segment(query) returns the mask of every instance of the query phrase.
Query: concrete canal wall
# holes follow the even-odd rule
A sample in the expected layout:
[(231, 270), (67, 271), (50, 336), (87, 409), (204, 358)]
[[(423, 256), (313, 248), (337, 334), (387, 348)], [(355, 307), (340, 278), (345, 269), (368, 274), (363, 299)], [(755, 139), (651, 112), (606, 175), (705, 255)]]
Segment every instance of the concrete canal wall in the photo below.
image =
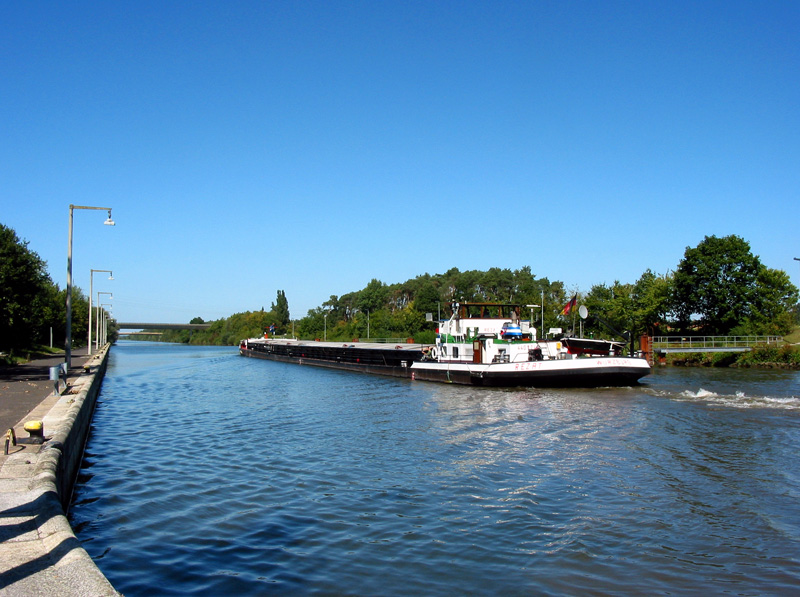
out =
[(108, 361), (108, 346), (87, 361), (77, 375), (69, 377), (66, 391), (61, 396), (53, 394), (44, 399), (24, 420), (42, 420), (46, 441), (40, 445), (24, 442), (28, 434), (16, 427), (19, 444), (10, 446), (0, 468), (0, 596), (54, 596), (65, 597), (89, 595), (96, 596), (119, 595), (100, 571), (76, 538), (65, 516), (82, 459), (85, 444), (89, 435), (92, 417)]

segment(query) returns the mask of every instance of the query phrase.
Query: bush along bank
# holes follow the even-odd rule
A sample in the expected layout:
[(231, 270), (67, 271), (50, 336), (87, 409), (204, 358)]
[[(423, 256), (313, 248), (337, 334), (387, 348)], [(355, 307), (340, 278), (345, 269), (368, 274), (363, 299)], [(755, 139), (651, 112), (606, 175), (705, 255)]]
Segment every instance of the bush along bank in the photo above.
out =
[(666, 356), (666, 364), (676, 366), (703, 367), (746, 367), (772, 369), (800, 369), (800, 347), (792, 345), (759, 348), (743, 353), (674, 353)]

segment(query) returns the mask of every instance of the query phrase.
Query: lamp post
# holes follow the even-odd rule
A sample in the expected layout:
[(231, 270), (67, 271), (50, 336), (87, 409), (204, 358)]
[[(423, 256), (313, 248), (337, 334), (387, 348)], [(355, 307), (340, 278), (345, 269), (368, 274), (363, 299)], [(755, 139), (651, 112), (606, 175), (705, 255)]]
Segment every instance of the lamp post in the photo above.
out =
[(102, 345), (104, 346), (107, 341), (107, 330), (109, 317), (111, 313), (102, 308), (106, 306), (111, 307), (111, 304), (101, 304), (102, 313), (103, 320), (102, 337)]
[(324, 341), (327, 341), (327, 321), (328, 313), (325, 313), (324, 316)]
[(89, 305), (89, 312), (88, 335), (87, 355), (92, 355), (92, 308), (93, 286), (93, 274), (96, 272), (101, 272), (110, 273), (108, 280), (113, 280), (113, 272), (110, 270), (100, 270), (90, 269), (90, 282)]
[(109, 295), (111, 301), (113, 298), (113, 294), (109, 292), (97, 292), (98, 297), (97, 301), (98, 309), (96, 317), (97, 320), (96, 325), (96, 350), (100, 346), (105, 344), (100, 342), (100, 330), (101, 332), (100, 324), (101, 310), (102, 306), (100, 303), (100, 295), (102, 294)]
[(111, 218), (111, 208), (105, 207), (79, 206), (69, 204), (69, 211), (68, 245), (67, 268), (66, 310), (65, 358), (65, 363), (68, 369), (71, 365), (71, 354), (72, 332), (71, 320), (72, 314), (72, 256), (73, 234), (73, 213), (75, 209), (98, 210), (108, 210), (108, 217), (104, 224), (113, 226), (115, 223)]
[[(541, 306), (542, 305), (532, 304), (525, 305), (530, 309), (531, 313), (530, 326), (532, 328), (534, 328), (534, 316), (533, 312), (534, 308), (540, 308)], [(541, 330), (540, 332), (540, 337), (541, 335)]]

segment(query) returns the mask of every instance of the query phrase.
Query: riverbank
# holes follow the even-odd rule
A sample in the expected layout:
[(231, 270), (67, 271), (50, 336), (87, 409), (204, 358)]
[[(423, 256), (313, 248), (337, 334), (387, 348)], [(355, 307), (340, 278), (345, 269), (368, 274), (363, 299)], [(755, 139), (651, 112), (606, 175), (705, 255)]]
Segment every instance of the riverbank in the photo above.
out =
[(663, 364), (674, 366), (699, 367), (721, 367), (744, 368), (777, 369), (800, 370), (800, 346), (789, 344), (781, 346), (772, 346), (756, 349), (742, 353), (674, 353), (667, 356)]
[[(0, 454), (0, 595), (12, 597), (34, 595), (46, 596), (119, 595), (100, 571), (76, 538), (65, 515), (71, 498), (74, 481), (79, 470), (96, 400), (107, 364), (108, 346), (90, 358), (74, 358), (65, 389), (60, 395), (53, 393), (53, 383), (43, 374), (50, 366), (37, 361), (3, 372), (2, 387), (4, 402), (33, 406), (12, 428), (18, 441), (16, 445), (4, 426), (4, 438), (10, 438), (8, 452)], [(30, 420), (42, 421), (45, 441), (41, 444), (31, 443), (23, 426)]]

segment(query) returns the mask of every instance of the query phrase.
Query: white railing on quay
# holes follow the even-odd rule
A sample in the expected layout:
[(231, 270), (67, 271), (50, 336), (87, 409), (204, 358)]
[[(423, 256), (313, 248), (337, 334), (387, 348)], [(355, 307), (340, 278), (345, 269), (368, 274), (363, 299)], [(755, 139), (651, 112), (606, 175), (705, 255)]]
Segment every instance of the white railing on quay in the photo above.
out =
[(652, 349), (670, 349), (685, 348), (689, 349), (712, 348), (749, 348), (761, 346), (782, 344), (783, 340), (781, 336), (765, 336), (652, 336)]

